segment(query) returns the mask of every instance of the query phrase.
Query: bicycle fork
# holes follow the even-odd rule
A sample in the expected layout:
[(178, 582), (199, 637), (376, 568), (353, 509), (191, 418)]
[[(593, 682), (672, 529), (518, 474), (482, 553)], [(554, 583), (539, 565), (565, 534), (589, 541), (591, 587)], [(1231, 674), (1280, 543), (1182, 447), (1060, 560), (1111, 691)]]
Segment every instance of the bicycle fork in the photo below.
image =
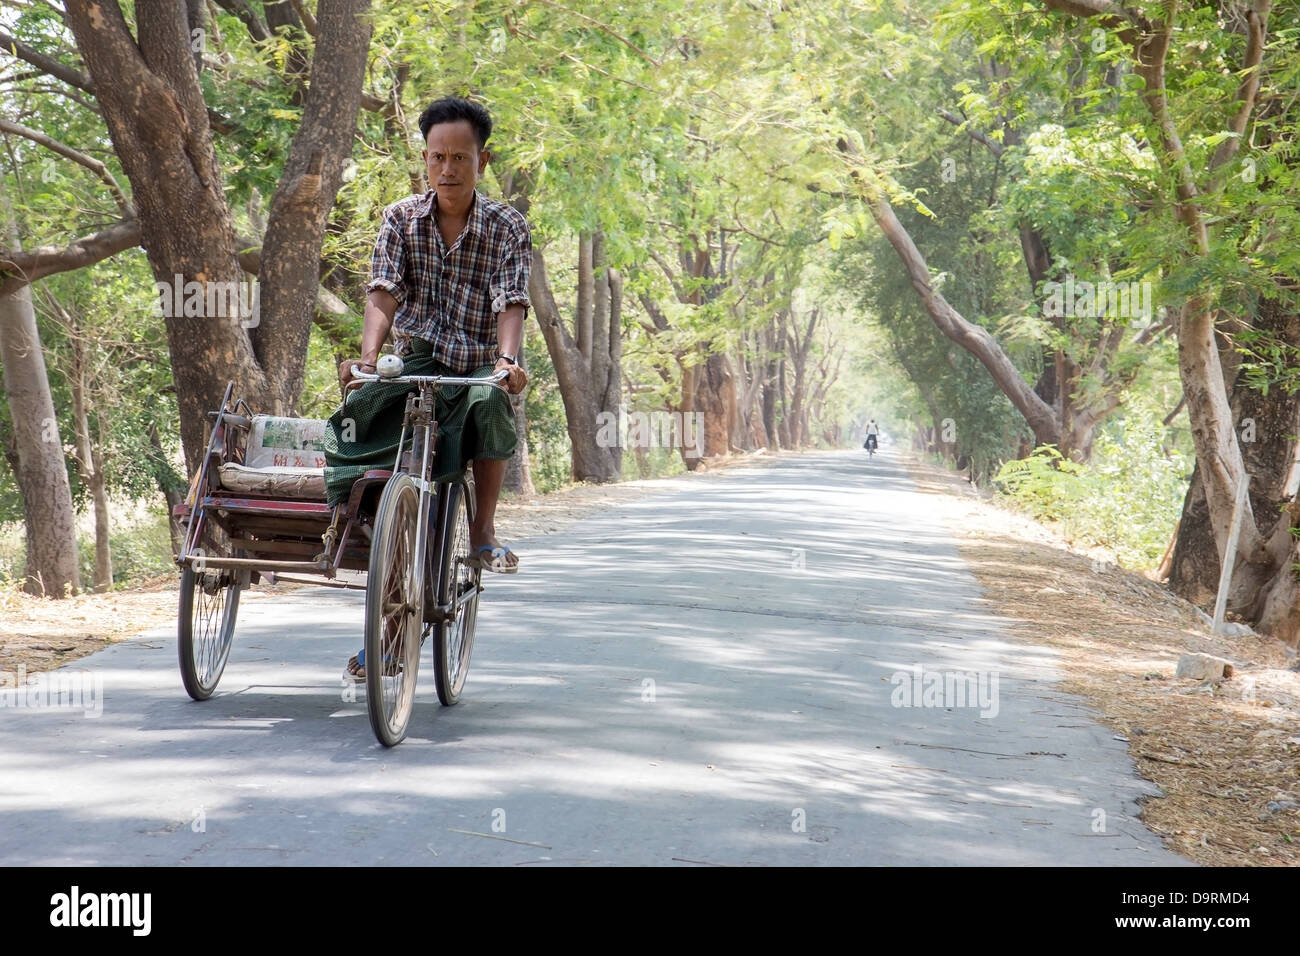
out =
[(394, 469), (395, 474), (402, 470), (403, 454), (410, 436), (409, 461), (412, 466), (418, 461), (418, 469), (408, 466), (406, 472), (419, 491), (416, 525), (417, 529), (413, 570), (416, 576), (416, 592), (421, 606), (415, 609), (421, 622), (425, 624), (426, 580), (429, 575), (430, 541), (433, 536), (432, 492), (428, 479), (436, 432), (436, 424), (433, 419), (432, 396), (425, 396), (422, 390), (408, 395), (404, 412), (402, 437), (399, 441)]

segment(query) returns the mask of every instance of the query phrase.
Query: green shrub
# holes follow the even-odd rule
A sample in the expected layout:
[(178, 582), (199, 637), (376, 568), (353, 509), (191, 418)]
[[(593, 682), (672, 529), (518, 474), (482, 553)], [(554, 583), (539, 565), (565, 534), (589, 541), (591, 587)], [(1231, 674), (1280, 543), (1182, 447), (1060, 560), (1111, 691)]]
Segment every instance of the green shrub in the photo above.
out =
[(1055, 445), (1039, 446), (1033, 454), (1024, 459), (1008, 461), (1003, 465), (994, 479), (1004, 494), (1014, 499), (1036, 517), (1051, 520), (1063, 520), (1076, 509), (1079, 501), (1085, 494), (1085, 481), (1080, 478), (1083, 467), (1063, 457)]
[(1002, 492), (1038, 518), (1058, 522), (1069, 538), (1111, 549), (1120, 563), (1133, 568), (1153, 568), (1162, 556), (1179, 515), (1186, 489), (1190, 463), (1183, 454), (1164, 448), (1164, 428), (1155, 413), (1134, 409), (1121, 420), (1109, 423), (1095, 438), (1092, 460), (1086, 466), (1063, 458), (1055, 446), (1041, 446), (1027, 459), (1007, 462), (994, 479)]
[[(130, 586), (146, 579), (176, 570), (172, 557), (172, 548), (166, 515), (160, 512), (150, 512), (146, 518), (129, 524), (111, 525), (109, 537), (114, 587)], [(94, 580), (95, 540), (93, 534), (85, 534), (78, 537), (79, 563), (83, 586), (90, 589)]]

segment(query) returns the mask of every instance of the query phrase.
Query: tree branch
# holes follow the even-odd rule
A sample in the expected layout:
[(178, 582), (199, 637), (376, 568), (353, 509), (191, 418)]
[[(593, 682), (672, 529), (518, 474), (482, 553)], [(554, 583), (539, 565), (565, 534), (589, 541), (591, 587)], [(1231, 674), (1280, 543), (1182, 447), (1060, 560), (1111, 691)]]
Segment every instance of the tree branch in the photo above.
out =
[[(601, 68), (586, 62), (558, 47), (553, 47), (551, 52), (585, 69), (596, 72), (612, 80), (636, 87), (651, 93), (655, 92), (651, 88), (633, 80), (617, 76)], [(521, 36), (540, 48), (543, 44), (541, 38), (523, 29), (513, 22), (510, 16), (507, 12), (504, 18), (508, 32), (513, 36)]]
[(679, 283), (678, 279), (671, 266), (656, 249), (651, 248), (647, 251), (650, 256), (659, 266), (669, 280), (675, 294), (680, 301), (685, 302), (687, 298), (683, 288)]
[(36, 67), (44, 72), (88, 93), (94, 93), (93, 84), (87, 75), (29, 47), (4, 32), (0, 32), (0, 46), (16, 57)]
[(927, 263), (909, 234), (897, 218), (876, 172), (866, 164), (852, 143), (841, 141), (840, 148), (850, 166), (850, 175), (860, 188), (863, 199), (886, 238), (895, 249), (928, 314), (942, 333), (965, 349), (985, 366), (999, 388), (1019, 411), (1039, 443), (1060, 444), (1061, 428), (1054, 411), (1033, 389), (987, 330), (967, 320), (933, 287)]
[(1005, 147), (993, 140), (985, 133), (970, 127), (964, 118), (942, 107), (936, 107), (936, 114), (957, 127), (964, 127), (968, 136), (986, 147), (997, 157), (1001, 157), (1005, 151)]
[(1271, 0), (1255, 0), (1254, 6), (1247, 14), (1247, 47), (1244, 55), (1241, 73), (1245, 74), (1235, 97), (1240, 104), (1236, 113), (1229, 122), (1228, 129), (1236, 134), (1219, 143), (1210, 164), (1210, 170), (1216, 170), (1230, 160), (1238, 151), (1250, 116), (1255, 106), (1260, 84), (1260, 65), (1263, 53), (1267, 17), (1271, 7)]
[(290, 0), (292, 6), (302, 23), (304, 29), (311, 37), (316, 38), (318, 31), (318, 26), (316, 21), (311, 12), (301, 0)]
[(659, 67), (661, 63), (643, 50), (605, 24), (587, 15), (580, 13), (552, 0), (534, 0), (532, 1), (567, 13), (589, 24), (627, 47), (652, 66)]
[(139, 222), (132, 219), (118, 222), (101, 231), (75, 240), (65, 247), (45, 246), (29, 251), (18, 250), (0, 251), (0, 269), (5, 273), (0, 280), (0, 297), (10, 295), (22, 286), (45, 276), (73, 270), (94, 264), (125, 250), (139, 245), (141, 237)]
[(638, 297), (646, 314), (650, 317), (653, 325), (642, 322), (642, 326), (649, 332), (654, 333), (666, 331), (670, 328), (670, 324), (658, 304), (645, 293), (638, 293)]
[(1167, 427), (1171, 426), (1174, 420), (1186, 404), (1186, 396), (1183, 394), (1174, 408), (1163, 420), (1163, 425)]
[(1044, 4), (1050, 8), (1079, 17), (1103, 16), (1127, 21), (1138, 27), (1145, 25), (1143, 19), (1139, 13), (1111, 0), (1043, 0)]
[(7, 132), (30, 140), (94, 172), (108, 187), (118, 205), (126, 218), (134, 218), (136, 214), (132, 204), (104, 163), (92, 157), (55, 140), (43, 133), (7, 119), (0, 118), (0, 132)]
[(250, 35), (256, 42), (263, 42), (270, 39), (270, 33), (266, 25), (251, 8), (246, 0), (215, 0), (218, 6), (235, 16), (244, 24)]
[[(95, 115), (102, 117), (102, 113), (97, 104), (65, 86), (46, 83), (20, 89), (23, 93), (37, 93), (57, 95), (73, 101)], [(44, 73), (39, 72), (35, 75), (46, 77)]]

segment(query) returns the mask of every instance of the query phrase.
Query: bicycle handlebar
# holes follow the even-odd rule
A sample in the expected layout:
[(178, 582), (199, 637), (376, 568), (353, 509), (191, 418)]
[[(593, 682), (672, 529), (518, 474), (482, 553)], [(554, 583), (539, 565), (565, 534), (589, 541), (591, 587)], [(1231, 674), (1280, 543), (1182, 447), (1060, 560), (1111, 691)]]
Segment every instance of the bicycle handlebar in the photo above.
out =
[(363, 373), (355, 363), (351, 369), (352, 379), (359, 381), (378, 381), (391, 383), (442, 386), (485, 385), (509, 392), (503, 383), (508, 377), (508, 370), (501, 370), (486, 378), (446, 376), (429, 376), (401, 375), (385, 377), (376, 373)]

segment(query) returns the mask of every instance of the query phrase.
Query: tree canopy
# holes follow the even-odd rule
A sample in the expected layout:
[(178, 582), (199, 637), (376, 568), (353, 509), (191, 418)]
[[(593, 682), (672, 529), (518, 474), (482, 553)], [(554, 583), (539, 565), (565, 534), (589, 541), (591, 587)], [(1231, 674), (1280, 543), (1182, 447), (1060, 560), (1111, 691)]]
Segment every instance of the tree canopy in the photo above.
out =
[[(457, 93), (485, 104), (496, 121), (486, 191), (526, 212), (535, 240), (526, 356), (536, 384), (517, 414), (529, 441), (514, 481), (611, 480), (743, 451), (857, 444), (867, 416), (991, 482), (1005, 463), (1033, 455), (1086, 469), (1130, 455), (1194, 462), (1169, 573), (1176, 589), (1200, 601), (1216, 579), (1238, 483), (1251, 478), (1232, 602), (1241, 615), (1287, 637), (1300, 634), (1294, 548), (1298, 393), (1297, 24), (1295, 0), (1132, 0), (724, 0), (631, 0), (614, 8), (554, 0), (224, 0), (160, 3), (18, 0), (0, 7), (0, 186), (8, 229), (0, 264), (6, 356), (45, 350), (45, 367), (10, 358), (0, 410), (0, 520), (32, 522), (35, 476), (67, 467), (67, 510), (110, 496), (174, 495), (201, 452), (205, 413), (230, 378), (267, 411), (325, 416), (337, 402), (334, 366), (357, 349), (370, 250), (385, 206), (425, 188), (416, 116), (433, 97)], [(602, 416), (660, 410), (701, 418), (700, 448), (610, 447), (598, 437)], [(202, 315), (160, 315), (158, 288), (242, 285), (256, 312), (229, 302)], [(1177, 498), (1181, 468), (1124, 468), (1116, 471)], [(55, 592), (78, 583), (50, 566), (36, 585)], [(1147, 537), (1175, 534), (1158, 508)]]

